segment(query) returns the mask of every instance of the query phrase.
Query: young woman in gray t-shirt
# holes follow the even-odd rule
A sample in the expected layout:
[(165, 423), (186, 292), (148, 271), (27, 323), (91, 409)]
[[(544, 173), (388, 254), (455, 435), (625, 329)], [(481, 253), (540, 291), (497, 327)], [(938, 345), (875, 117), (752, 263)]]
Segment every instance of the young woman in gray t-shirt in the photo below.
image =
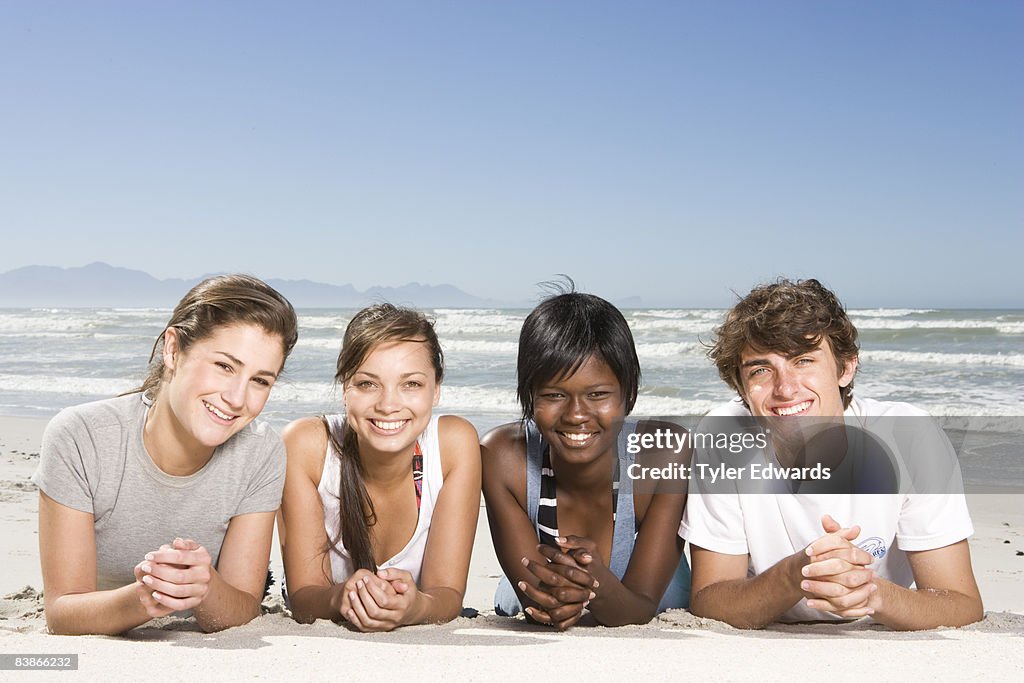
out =
[(245, 623), (259, 614), (273, 531), (284, 479), (284, 449), (279, 437), (265, 425), (255, 422), (297, 338), (297, 316), (286, 299), (262, 281), (242, 274), (213, 277), (198, 284), (180, 301), (152, 350), (149, 375), (137, 392), (64, 410), (48, 424), (43, 440), (40, 465), (33, 479), (40, 488), (39, 530), (47, 625), (53, 634), (119, 634), (157, 617), (190, 609), (203, 630), (211, 631)]

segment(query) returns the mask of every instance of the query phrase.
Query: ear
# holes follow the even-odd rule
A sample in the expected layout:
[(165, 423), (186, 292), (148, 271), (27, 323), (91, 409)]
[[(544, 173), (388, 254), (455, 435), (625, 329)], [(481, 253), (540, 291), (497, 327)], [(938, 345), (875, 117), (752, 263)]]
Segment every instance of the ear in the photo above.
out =
[(177, 331), (173, 328), (167, 328), (164, 333), (163, 344), (163, 360), (165, 368), (170, 371), (174, 371), (179, 349), (178, 348)]
[(839, 386), (844, 388), (848, 386), (853, 379), (854, 376), (859, 363), (859, 357), (854, 357), (843, 366), (838, 382)]

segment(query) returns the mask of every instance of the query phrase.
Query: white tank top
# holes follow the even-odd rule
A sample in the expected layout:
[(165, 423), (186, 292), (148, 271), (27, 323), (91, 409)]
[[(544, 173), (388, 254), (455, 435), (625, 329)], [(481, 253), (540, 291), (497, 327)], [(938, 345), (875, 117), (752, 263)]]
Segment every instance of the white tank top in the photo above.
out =
[[(438, 415), (434, 415), (418, 439), (423, 459), (422, 491), (417, 525), (410, 540), (399, 552), (380, 565), (380, 569), (393, 568), (405, 570), (411, 574), (415, 583), (420, 584), (420, 574), (433, 512), (443, 483), (443, 476), (438, 437)], [(340, 525), (340, 502), (338, 497), (340, 484), (340, 458), (329, 439), (323, 470), (318, 488), (324, 511), (324, 526), (329, 539), (338, 538)], [(342, 584), (355, 571), (347, 549), (332, 546), (329, 551), (333, 582)], [(327, 418), (334, 429), (339, 428), (344, 420), (343, 415), (331, 415)]]

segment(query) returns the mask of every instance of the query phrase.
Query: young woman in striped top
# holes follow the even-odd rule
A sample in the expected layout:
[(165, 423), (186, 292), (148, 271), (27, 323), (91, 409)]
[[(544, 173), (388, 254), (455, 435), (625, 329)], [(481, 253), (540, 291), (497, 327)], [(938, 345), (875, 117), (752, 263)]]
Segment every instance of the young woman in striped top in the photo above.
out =
[(688, 605), (689, 571), (677, 533), (686, 494), (635, 492), (627, 472), (633, 458), (625, 446), (630, 434), (677, 426), (627, 419), (638, 394), (640, 370), (632, 335), (622, 314), (607, 301), (589, 294), (567, 292), (546, 299), (526, 318), (520, 336), (518, 356), (518, 397), (523, 409), (523, 420), (493, 429), (482, 441), (483, 487), (494, 547), (505, 574), (494, 600), (497, 613), (511, 617), (523, 609), (532, 620), (564, 629), (577, 622), (588, 609), (596, 621), (606, 626), (648, 622), (659, 610)]

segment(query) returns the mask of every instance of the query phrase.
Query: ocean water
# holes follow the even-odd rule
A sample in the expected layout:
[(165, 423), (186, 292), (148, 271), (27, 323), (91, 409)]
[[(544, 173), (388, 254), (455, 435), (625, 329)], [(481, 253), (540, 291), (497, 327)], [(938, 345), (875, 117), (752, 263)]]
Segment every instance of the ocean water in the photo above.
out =
[[(856, 380), (857, 393), (881, 400), (908, 401), (937, 415), (1024, 416), (1024, 310), (989, 310), (874, 309), (849, 311), (862, 339), (861, 367)], [(65, 406), (116, 395), (140, 384), (152, 345), (171, 312), (166, 309), (0, 309), (0, 414), (19, 416), (50, 416)], [(438, 309), (430, 311), (445, 351), (447, 371), (439, 410), (467, 417), (483, 432), (518, 415), (514, 392), (517, 336), (527, 310)], [(624, 311), (635, 337), (643, 371), (643, 384), (635, 413), (643, 415), (698, 415), (733, 397), (705, 356), (704, 343), (725, 313), (714, 309), (644, 309)], [(353, 310), (300, 309), (300, 338), (282, 379), (274, 389), (262, 417), (279, 427), (294, 418), (338, 410), (340, 398), (331, 381), (341, 336)]]

